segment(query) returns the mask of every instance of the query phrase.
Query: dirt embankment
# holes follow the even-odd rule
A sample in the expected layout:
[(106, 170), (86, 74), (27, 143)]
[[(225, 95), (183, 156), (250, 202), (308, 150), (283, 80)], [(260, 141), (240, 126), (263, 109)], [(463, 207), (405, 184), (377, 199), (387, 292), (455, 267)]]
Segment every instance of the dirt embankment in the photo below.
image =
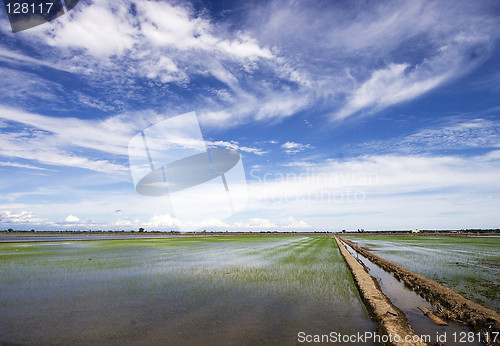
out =
[(395, 277), (402, 281), (408, 286), (429, 300), (433, 305), (437, 306), (437, 310), (436, 314), (446, 319), (460, 321), (465, 323), (477, 330), (484, 332), (500, 332), (500, 315), (496, 312), (464, 297), (450, 289), (424, 276), (417, 274), (384, 259), (363, 248), (359, 247), (350, 241), (340, 238), (346, 243), (365, 257), (385, 270), (393, 273)]
[(414, 332), (411, 328), (404, 313), (392, 304), (390, 300), (382, 293), (377, 282), (369, 275), (365, 269), (347, 250), (337, 237), (335, 237), (340, 251), (351, 271), (353, 275), (361, 296), (367, 307), (374, 317), (378, 325), (378, 333), (382, 335), (391, 336), (391, 340), (383, 344), (392, 345), (426, 345), (426, 343), (418, 340)]

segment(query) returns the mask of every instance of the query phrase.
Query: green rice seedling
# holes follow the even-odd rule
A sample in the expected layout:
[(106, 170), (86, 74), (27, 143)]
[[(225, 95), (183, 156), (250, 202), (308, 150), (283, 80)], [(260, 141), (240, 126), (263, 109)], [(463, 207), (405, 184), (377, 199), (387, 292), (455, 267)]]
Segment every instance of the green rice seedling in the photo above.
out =
[(297, 332), (316, 333), (374, 331), (375, 327), (361, 302), (351, 276), (340, 255), (333, 238), (327, 236), (317, 237), (252, 235), (240, 236), (113, 240), (0, 244), (0, 342), (27, 344), (173, 343), (196, 344), (239, 343), (262, 344), (288, 344), (297, 342)]
[(355, 241), (361, 246), (367, 246), (378, 255), (417, 273), (428, 277), (454, 290), (458, 293), (488, 307), (500, 312), (500, 302), (498, 298), (500, 294), (500, 237), (450, 236), (372, 235), (358, 235), (354, 236), (348, 235), (348, 239)]

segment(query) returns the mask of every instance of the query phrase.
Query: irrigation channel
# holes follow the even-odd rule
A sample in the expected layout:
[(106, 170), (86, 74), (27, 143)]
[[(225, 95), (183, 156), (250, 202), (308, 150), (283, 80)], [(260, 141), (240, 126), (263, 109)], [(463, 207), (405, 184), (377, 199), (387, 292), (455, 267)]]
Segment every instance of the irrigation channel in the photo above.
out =
[[(467, 325), (453, 320), (445, 321), (436, 315), (436, 310), (442, 310), (442, 305), (436, 301), (432, 303), (426, 299), (425, 294), (415, 292), (407, 283), (395, 277), (394, 273), (382, 268), (364, 256), (368, 251), (364, 248), (362, 253), (356, 244), (341, 238), (336, 239), (341, 242), (339, 249), (343, 245), (350, 255), (362, 266), (364, 270), (376, 280), (375, 286), (386, 296), (393, 305), (392, 311), (377, 312), (372, 308), (372, 313), (379, 324), (379, 330), (386, 334), (390, 332), (383, 327), (388, 316), (396, 320), (395, 324), (400, 324), (404, 328), (407, 323), (411, 328), (411, 332), (402, 332), (398, 334), (413, 333), (418, 336), (423, 336), (423, 341), (430, 345), (500, 345), (499, 341), (495, 342), (491, 339), (498, 335), (498, 314), (492, 310), (493, 318), (497, 318), (496, 325), (492, 320), (489, 328), (482, 325), (474, 329)], [(402, 345), (418, 345), (418, 342), (394, 342), (391, 344)], [(363, 293), (364, 288), (361, 283), (357, 282), (361, 295), (367, 295)], [(368, 306), (380, 303), (366, 302), (370, 298), (363, 297)], [(351, 271), (355, 271), (348, 261)], [(404, 316), (395, 316), (402, 312)]]

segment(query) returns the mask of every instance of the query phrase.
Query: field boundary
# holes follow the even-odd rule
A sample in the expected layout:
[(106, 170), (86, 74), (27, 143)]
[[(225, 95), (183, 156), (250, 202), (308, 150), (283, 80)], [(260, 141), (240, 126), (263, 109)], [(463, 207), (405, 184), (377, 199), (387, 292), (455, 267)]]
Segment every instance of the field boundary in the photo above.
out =
[[(394, 306), (390, 300), (380, 289), (378, 284), (366, 270), (348, 251), (339, 239), (339, 237), (334, 236), (340, 251), (350, 270), (353, 275), (356, 285), (365, 304), (372, 314), (378, 325), (379, 332), (385, 335), (391, 335), (392, 342), (386, 343), (389, 345), (427, 345), (424, 341), (414, 341), (418, 338), (410, 326), (405, 314), (401, 310)], [(406, 341), (404, 339), (413, 341)]]
[(384, 259), (357, 245), (350, 241), (339, 237), (343, 241), (369, 260), (385, 270), (393, 273), (398, 280), (401, 280), (408, 286), (418, 293), (422, 295), (434, 305), (436, 305), (438, 310), (435, 314), (449, 320), (453, 320), (465, 323), (471, 327), (486, 332), (500, 332), (500, 315), (495, 311), (470, 300), (457, 293), (451, 289), (440, 284), (424, 276), (415, 273), (405, 268)]

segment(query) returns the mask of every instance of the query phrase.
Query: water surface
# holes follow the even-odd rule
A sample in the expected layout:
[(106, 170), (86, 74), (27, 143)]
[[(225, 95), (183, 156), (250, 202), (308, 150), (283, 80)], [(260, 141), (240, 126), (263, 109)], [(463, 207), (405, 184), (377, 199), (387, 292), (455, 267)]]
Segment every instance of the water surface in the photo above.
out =
[(325, 334), (332, 332), (347, 334), (375, 330), (376, 326), (371, 320), (361, 301), (349, 271), (344, 264), (334, 240), (330, 237), (271, 236), (229, 236), (225, 237), (212, 237), (83, 241), (6, 243), (0, 245), (0, 343), (23, 344), (170, 344), (182, 345), (259, 344), (288, 345), (297, 343), (298, 333)]
[(413, 236), (407, 235), (367, 235), (353, 236), (349, 235), (345, 238), (356, 242), (361, 246), (366, 247), (379, 256), (394, 263), (398, 264), (416, 273), (423, 275), (448, 287), (460, 294), (500, 313), (500, 238), (496, 237), (426, 236), (417, 235)]

